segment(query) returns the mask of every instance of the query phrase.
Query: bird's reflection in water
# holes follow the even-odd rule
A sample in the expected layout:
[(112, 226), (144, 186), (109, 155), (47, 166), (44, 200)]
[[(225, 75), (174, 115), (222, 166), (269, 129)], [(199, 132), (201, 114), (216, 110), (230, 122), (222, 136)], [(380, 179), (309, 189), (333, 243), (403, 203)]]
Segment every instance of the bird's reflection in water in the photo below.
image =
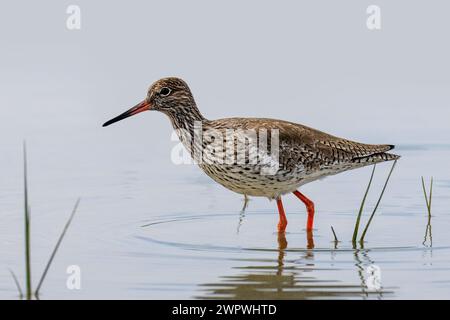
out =
[[(278, 234), (277, 238), (278, 250), (274, 251), (262, 250), (265, 254), (277, 252), (273, 260), (264, 255), (264, 258), (250, 259), (251, 265), (237, 267), (232, 270), (239, 270), (236, 275), (220, 277), (220, 281), (201, 285), (202, 294), (197, 298), (208, 299), (299, 299), (332, 298), (365, 298), (370, 296), (374, 298), (381, 297), (381, 292), (372, 292), (367, 289), (364, 277), (366, 263), (372, 263), (366, 251), (355, 251), (356, 263), (352, 264), (361, 281), (347, 284), (339, 280), (319, 279), (313, 276), (314, 271), (323, 269), (315, 265), (314, 257), (317, 252), (313, 251), (314, 245), (313, 235), (311, 231), (307, 235), (305, 244), (306, 248), (302, 250), (288, 249), (288, 242), (284, 233)], [(340, 270), (328, 266), (328, 270), (335, 274), (338, 279)]]

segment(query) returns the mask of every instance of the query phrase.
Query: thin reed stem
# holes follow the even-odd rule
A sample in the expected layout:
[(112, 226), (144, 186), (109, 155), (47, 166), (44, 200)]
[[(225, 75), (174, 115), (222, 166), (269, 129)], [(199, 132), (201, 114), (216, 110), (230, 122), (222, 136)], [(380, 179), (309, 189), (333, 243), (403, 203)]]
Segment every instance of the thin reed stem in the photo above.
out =
[(331, 228), (334, 238), (334, 242), (337, 242), (335, 243), (339, 242), (339, 241), (336, 234), (334, 229), (332, 225)]
[(433, 177), (431, 177), (430, 187), (430, 191), (428, 205), (429, 203), (429, 208), (428, 213), (429, 211), (429, 216), (431, 216), (431, 207), (432, 201), (433, 185)]
[(78, 208), (80, 201), (78, 198), (71, 213), (57, 242), (48, 261), (43, 273), (41, 277), (35, 292), (35, 296), (38, 296), (39, 294), (40, 289), (44, 281), (46, 276), (55, 256), (58, 249), (66, 233)]
[(353, 244), (356, 244), (357, 237), (361, 218), (365, 203), (371, 184), (373, 179), (375, 170), (376, 168), (376, 164), (374, 164), (373, 168), (368, 185), (367, 186), (366, 190), (361, 203), (359, 211), (357, 217), (354, 229), (352, 240)]
[(432, 200), (433, 184), (433, 177), (431, 177), (430, 188), (430, 194), (428, 195), (427, 193), (425, 184), (423, 176), (421, 178), (422, 183), (422, 187), (426, 204), (428, 215), (431, 216), (431, 204)]
[(24, 167), (24, 209), (25, 241), (25, 264), (26, 286), (26, 299), (29, 300), (32, 298), (32, 292), (31, 269), (31, 260), (30, 237), (30, 218), (29, 197), (28, 193), (27, 166), (27, 159), (26, 144), (24, 141), (23, 145)]
[(361, 245), (364, 241), (365, 236), (371, 223), (377, 209), (380, 203), (388, 183), (394, 168), (397, 162), (397, 160), (395, 160), (394, 163), (393, 163), (389, 173), (382, 190), (378, 200), (368, 221), (360, 239), (360, 240)]
[(14, 281), (18, 291), (20, 299), (21, 298), (23, 297), (23, 292), (21, 288), (20, 284), (14, 272), (10, 269), (9, 270), (9, 271)]

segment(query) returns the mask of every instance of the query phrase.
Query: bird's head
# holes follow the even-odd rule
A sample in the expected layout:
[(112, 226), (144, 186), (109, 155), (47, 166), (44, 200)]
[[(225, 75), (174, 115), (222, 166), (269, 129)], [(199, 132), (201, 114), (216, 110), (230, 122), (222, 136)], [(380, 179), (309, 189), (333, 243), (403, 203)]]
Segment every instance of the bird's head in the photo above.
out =
[(161, 79), (153, 83), (150, 87), (144, 100), (125, 112), (103, 124), (104, 127), (139, 113), (152, 110), (160, 111), (166, 114), (171, 118), (177, 115), (184, 114), (188, 114), (196, 109), (195, 101), (189, 88), (185, 81), (181, 79), (173, 77)]

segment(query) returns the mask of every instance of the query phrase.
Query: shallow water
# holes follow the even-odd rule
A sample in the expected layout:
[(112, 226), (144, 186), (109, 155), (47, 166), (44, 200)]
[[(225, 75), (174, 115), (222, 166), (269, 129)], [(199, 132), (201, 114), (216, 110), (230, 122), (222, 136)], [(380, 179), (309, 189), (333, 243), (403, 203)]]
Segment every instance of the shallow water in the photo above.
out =
[[(399, 145), (397, 152), (402, 156), (395, 169), (383, 199), (370, 228), (363, 247), (352, 248), (351, 239), (357, 211), (371, 172), (371, 167), (341, 174), (304, 186), (302, 191), (316, 202), (315, 230), (310, 235), (305, 232), (306, 216), (304, 205), (293, 196), (286, 196), (284, 202), (289, 222), (285, 238), (275, 232), (278, 217), (275, 202), (252, 197), (243, 213), (243, 198), (214, 183), (194, 166), (175, 166), (170, 161), (170, 151), (168, 147), (145, 148), (138, 148), (140, 141), (131, 144), (117, 136), (112, 145), (110, 135), (97, 131), (69, 137), (63, 142), (57, 137), (35, 138), (28, 142), (32, 227), (32, 259), (33, 281), (36, 285), (49, 255), (77, 197), (82, 196), (80, 208), (61, 246), (41, 291), (40, 299), (123, 298), (153, 299), (174, 298), (330, 299), (341, 298), (371, 299), (450, 298), (450, 215), (449, 211), (450, 175), (447, 165), (450, 154), (450, 146), (428, 145)], [(0, 159), (3, 179), (0, 185), (0, 243), (2, 255), (0, 263), (0, 299), (16, 299), (18, 294), (7, 268), (16, 271), (20, 281), (24, 282), (22, 171), (20, 142), (8, 143)], [(362, 221), (363, 228), (376, 201), (391, 164), (381, 164), (377, 168)], [(426, 235), (428, 218), (420, 180), (421, 175), (435, 179), (430, 227)], [(71, 264), (81, 267), (81, 290), (71, 290), (66, 287), (67, 276), (66, 270)], [(372, 287), (370, 271), (376, 266), (381, 287)], [(331, 226), (335, 229), (339, 242), (334, 242)]]
[[(67, 30), (68, 2), (28, 1), (4, 1), (0, 15), (0, 109), (0, 299), (16, 299), (17, 291), (8, 269), (12, 269), (24, 284), (24, 256), (22, 139), (28, 143), (32, 241), (32, 280), (35, 287), (48, 258), (78, 196), (82, 198), (79, 210), (63, 241), (42, 288), (40, 299), (123, 298), (219, 298), (223, 297), (280, 298), (450, 298), (450, 199), (449, 145), (450, 128), (449, 42), (441, 40), (448, 38), (450, 1), (441, 1), (430, 6), (424, 1), (382, 1), (382, 30), (367, 31), (367, 5), (346, 1), (254, 1), (80, 1), (81, 30)], [(245, 213), (241, 213), (243, 198), (214, 183), (194, 166), (175, 165), (170, 161), (172, 128), (164, 115), (149, 112), (103, 129), (100, 125), (143, 99), (151, 82), (166, 76), (180, 76), (188, 82), (202, 113), (209, 119), (237, 116), (278, 118), (307, 125), (341, 137), (368, 143), (393, 143), (401, 156), (362, 248), (353, 249), (350, 241), (357, 212), (371, 173), (371, 168), (355, 170), (306, 185), (301, 191), (315, 201), (317, 211), (313, 236), (305, 234), (306, 215), (304, 206), (292, 195), (283, 199), (289, 222), (285, 240), (274, 233), (278, 217), (275, 202), (252, 198)], [(375, 203), (390, 167), (389, 163), (378, 166), (363, 220), (363, 227)], [(420, 177), (435, 178), (430, 233)], [(81, 268), (81, 290), (68, 290), (66, 269), (73, 264)], [(369, 289), (374, 265), (379, 267), (381, 289)], [(335, 229), (340, 242), (334, 244), (331, 226)]]

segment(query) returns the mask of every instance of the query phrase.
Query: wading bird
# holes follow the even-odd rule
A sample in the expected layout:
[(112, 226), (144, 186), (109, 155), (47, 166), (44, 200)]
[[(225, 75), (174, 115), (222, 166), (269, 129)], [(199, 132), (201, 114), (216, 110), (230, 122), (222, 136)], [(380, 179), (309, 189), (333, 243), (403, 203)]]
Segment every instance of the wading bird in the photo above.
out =
[[(314, 203), (298, 190), (300, 186), (318, 179), (345, 171), (385, 161), (396, 160), (400, 156), (386, 152), (394, 148), (393, 145), (375, 145), (359, 143), (331, 135), (306, 126), (286, 121), (262, 118), (229, 118), (214, 120), (209, 120), (203, 117), (186, 82), (178, 78), (171, 77), (158, 80), (151, 85), (144, 100), (134, 107), (103, 124), (104, 127), (121, 120), (145, 111), (159, 111), (168, 116), (182, 143), (193, 157), (197, 154), (207, 154), (205, 161), (198, 162), (201, 169), (214, 180), (230, 190), (246, 196), (258, 196), (276, 200), (279, 213), (278, 233), (285, 232), (287, 221), (281, 197), (288, 193), (292, 193), (305, 204), (308, 214), (306, 228), (308, 232), (313, 229)], [(257, 148), (267, 144), (267, 134), (270, 130), (277, 138), (277, 143), (267, 148), (265, 153)], [(223, 148), (217, 148), (218, 136), (226, 137), (229, 132), (233, 132), (233, 139)], [(214, 131), (214, 139), (195, 139), (196, 129), (200, 126), (201, 133)], [(215, 161), (222, 158), (226, 153), (233, 161)], [(241, 152), (239, 146), (243, 143), (250, 147)], [(213, 152), (206, 152), (214, 143)], [(256, 135), (246, 134), (253, 131)]]

